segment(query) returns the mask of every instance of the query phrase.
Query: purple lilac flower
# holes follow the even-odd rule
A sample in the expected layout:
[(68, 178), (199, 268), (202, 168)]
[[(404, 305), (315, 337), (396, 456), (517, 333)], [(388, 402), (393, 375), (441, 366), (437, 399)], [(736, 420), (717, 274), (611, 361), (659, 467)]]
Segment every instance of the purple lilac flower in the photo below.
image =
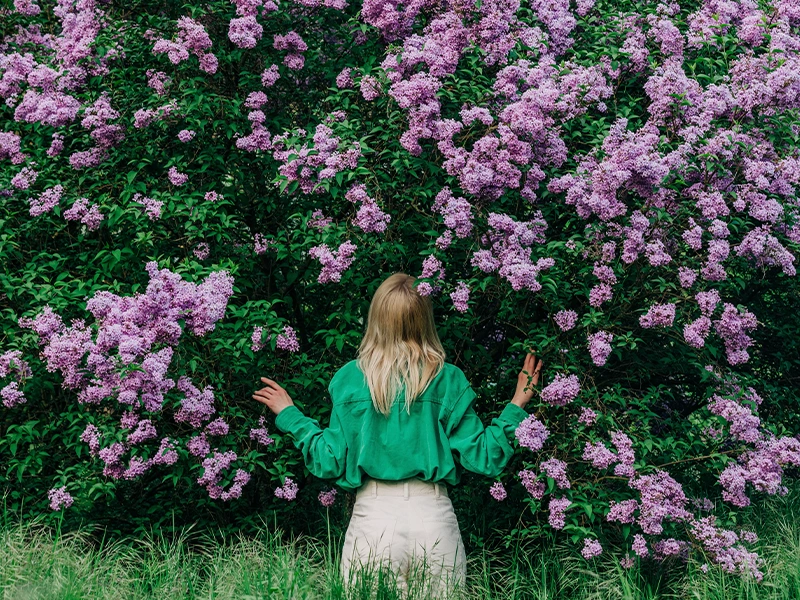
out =
[(683, 332), (686, 343), (695, 348), (701, 348), (705, 345), (705, 340), (711, 328), (711, 321), (707, 316), (702, 316), (692, 322), (685, 325)]
[(188, 422), (192, 427), (197, 428), (201, 427), (204, 421), (210, 420), (212, 416), (216, 411), (214, 404), (214, 396), (212, 386), (208, 385), (202, 391), (193, 385), (190, 379), (185, 376), (181, 376), (178, 380), (176, 387), (185, 394), (181, 402), (180, 408), (174, 413), (174, 420), (179, 423), (182, 422)]
[(332, 488), (326, 491), (321, 491), (318, 497), (320, 504), (324, 507), (328, 508), (332, 506), (335, 502), (336, 497), (337, 493), (336, 489)]
[(601, 283), (592, 287), (590, 291), (589, 300), (590, 305), (594, 307), (598, 307), (613, 297), (613, 292), (611, 286), (605, 283)]
[(251, 428), (248, 438), (256, 440), (260, 445), (267, 446), (274, 443), (274, 439), (269, 435), (266, 429), (264, 416), (259, 417), (259, 428)]
[(16, 377), (21, 381), (32, 377), (32, 371), (27, 361), (22, 359), (22, 352), (19, 350), (10, 350), (0, 355), (0, 379), (13, 374)]
[(518, 475), (520, 478), (523, 485), (528, 493), (533, 497), (540, 500), (543, 496), (545, 491), (545, 483), (537, 478), (537, 474), (533, 471), (526, 469), (519, 471)]
[(47, 189), (36, 198), (31, 199), (29, 213), (32, 216), (37, 216), (51, 211), (60, 201), (63, 191), (63, 187), (59, 184)]
[(253, 352), (257, 352), (264, 348), (264, 341), (262, 341), (263, 331), (263, 326), (255, 326), (253, 332), (251, 336), (251, 349)]
[(147, 69), (145, 73), (148, 79), (147, 86), (154, 89), (157, 94), (162, 96), (167, 94), (167, 86), (172, 80), (165, 72), (152, 69)]
[(210, 453), (211, 449), (210, 444), (207, 439), (205, 433), (203, 433), (198, 436), (194, 436), (186, 443), (187, 449), (192, 456), (205, 457)]
[(91, 456), (97, 456), (100, 448), (100, 433), (96, 426), (92, 424), (89, 424), (81, 435), (80, 440), (88, 444)]
[(282, 486), (275, 489), (274, 495), (279, 498), (286, 499), (284, 500), (290, 501), (295, 499), (299, 489), (296, 483), (292, 479), (287, 477), (284, 482)]
[(153, 438), (157, 437), (157, 431), (151, 420), (147, 419), (143, 419), (136, 424), (136, 429), (129, 434), (127, 438), (127, 442), (132, 445), (134, 445)]
[(592, 463), (595, 468), (602, 469), (606, 468), (616, 461), (617, 459), (616, 455), (607, 448), (603, 442), (598, 442), (594, 444), (586, 441), (582, 457), (584, 460), (592, 462)]
[(606, 364), (607, 359), (610, 354), (612, 349), (610, 344), (613, 339), (613, 334), (603, 331), (588, 335), (588, 347), (593, 363), (598, 366), (602, 366)]
[(730, 399), (724, 398), (714, 394), (708, 406), (710, 412), (720, 416), (730, 423), (729, 433), (733, 439), (751, 443), (759, 442), (763, 437), (759, 430), (760, 420), (758, 416), (754, 415), (749, 407), (740, 404)]
[(697, 271), (686, 267), (679, 267), (678, 273), (679, 277), (679, 281), (682, 288), (690, 288), (694, 283), (697, 277)]
[(38, 176), (38, 172), (28, 167), (24, 167), (10, 181), (11, 185), (16, 188), (22, 190), (27, 190), (36, 180)]
[(589, 538), (584, 538), (584, 546), (581, 552), (584, 558), (589, 559), (597, 556), (602, 553), (602, 547), (600, 543), (596, 540)]
[(168, 177), (170, 181), (173, 185), (180, 186), (184, 184), (188, 181), (188, 176), (184, 173), (179, 172), (176, 167), (172, 166), (168, 171)]
[(581, 413), (578, 419), (578, 422), (586, 425), (587, 426), (592, 426), (596, 421), (597, 417), (597, 413), (593, 410), (587, 407), (581, 407)]
[(312, 212), (311, 218), (307, 222), (308, 226), (318, 229), (323, 229), (329, 225), (333, 220), (331, 217), (325, 217), (321, 210), (317, 209)]
[(551, 526), (555, 529), (563, 529), (565, 525), (565, 512), (572, 503), (569, 499), (563, 497), (561, 498), (551, 498), (548, 508), (550, 513), (548, 519)]
[(616, 431), (611, 433), (611, 440), (617, 451), (617, 464), (614, 469), (614, 474), (618, 476), (633, 477), (635, 473), (633, 467), (635, 456), (632, 446), (632, 440), (622, 432)]
[(186, 143), (190, 141), (195, 137), (196, 133), (194, 130), (188, 130), (184, 129), (179, 132), (177, 136), (180, 141)]
[(541, 394), (541, 399), (550, 404), (556, 406), (564, 406), (574, 400), (577, 396), (580, 390), (580, 385), (577, 376), (573, 374), (569, 375), (563, 375), (559, 373), (556, 375), (551, 383), (542, 389)]
[(497, 501), (502, 501), (507, 497), (507, 493), (504, 486), (501, 482), (495, 482), (490, 488), (490, 493), (493, 498)]
[(267, 251), (270, 245), (274, 245), (276, 243), (275, 240), (270, 239), (266, 239), (261, 233), (256, 233), (254, 236), (254, 252), (259, 255)]
[(633, 514), (638, 507), (638, 502), (634, 499), (630, 499), (621, 502), (617, 502), (612, 499), (609, 503), (609, 511), (605, 519), (610, 522), (619, 522), (625, 524), (635, 523), (635, 518)]
[(729, 364), (736, 365), (747, 362), (749, 355), (746, 349), (752, 344), (752, 339), (745, 333), (757, 327), (757, 321), (755, 315), (744, 309), (740, 312), (735, 306), (729, 303), (724, 303), (722, 316), (713, 323), (716, 333), (723, 339)]
[(561, 310), (555, 314), (554, 319), (559, 328), (563, 331), (567, 331), (573, 328), (577, 322), (578, 314), (572, 310)]
[(352, 76), (352, 68), (346, 67), (336, 76), (336, 84), (339, 89), (353, 88), (354, 83)]
[(654, 473), (637, 477), (630, 480), (629, 486), (634, 489), (639, 490), (641, 496), (639, 508), (640, 512), (638, 523), (642, 528), (643, 532), (649, 534), (661, 534), (663, 530), (662, 520), (666, 519), (674, 521), (685, 521), (693, 516), (685, 508), (688, 500), (683, 491), (682, 486), (663, 470), (656, 470)]
[(710, 317), (716, 307), (720, 301), (720, 295), (718, 291), (714, 289), (707, 292), (700, 292), (695, 295), (695, 297), (699, 306), (703, 316)]
[(641, 316), (639, 320), (640, 324), (643, 328), (664, 327), (668, 327), (672, 325), (675, 315), (675, 303), (669, 303), (667, 304), (656, 304), (652, 305), (646, 314)]
[(2, 403), (7, 408), (11, 408), (26, 403), (27, 399), (24, 394), (19, 388), (19, 384), (17, 381), (13, 381), (4, 386), (0, 391), (0, 397), (2, 397)]
[(131, 201), (142, 204), (149, 219), (154, 220), (161, 218), (161, 210), (163, 206), (163, 201), (158, 201), (151, 198), (145, 197), (140, 193), (135, 193)]
[(561, 489), (569, 489), (571, 486), (570, 482), (567, 477), (566, 472), (567, 465), (566, 462), (553, 458), (543, 461), (539, 466), (546, 475), (555, 480), (557, 487)]
[(273, 86), (280, 77), (279, 68), (277, 64), (272, 64), (261, 73), (261, 79), (262, 85), (266, 88)]
[(175, 448), (175, 442), (165, 437), (160, 441), (159, 448), (156, 452), (154, 457), (151, 460), (152, 464), (174, 465), (178, 459), (178, 454)]
[(549, 435), (548, 429), (533, 415), (529, 415), (526, 419), (521, 422), (515, 431), (515, 435), (520, 445), (534, 451), (538, 451), (543, 447), (544, 443)]
[(203, 475), (197, 479), (197, 483), (205, 487), (208, 491), (211, 498), (216, 499), (222, 495), (223, 490), (218, 484), (221, 478), (222, 471), (228, 469), (234, 461), (238, 458), (236, 453), (232, 451), (221, 453), (217, 450), (214, 450), (213, 455), (206, 457), (202, 462), (203, 470)]
[(450, 295), (454, 306), (459, 312), (464, 313), (468, 310), (469, 288), (464, 281), (459, 280), (456, 288)]
[(227, 435), (229, 431), (229, 425), (225, 422), (223, 418), (219, 417), (218, 418), (208, 423), (205, 428), (205, 433), (208, 435), (218, 436)]
[(230, 41), (240, 48), (254, 48), (263, 34), (263, 27), (259, 24), (254, 16), (246, 16), (230, 19), (229, 26), (228, 37)]
[(359, 85), (360, 90), (363, 97), (366, 101), (371, 101), (377, 98), (381, 92), (381, 87), (379, 81), (374, 77), (370, 75), (365, 75), (361, 77)]
[(48, 492), (48, 497), (50, 501), (50, 508), (55, 511), (70, 507), (73, 503), (73, 498), (66, 490), (66, 486), (61, 486), (63, 487), (50, 489)]
[(391, 216), (380, 209), (374, 199), (368, 197), (362, 201), (355, 216), (352, 220), (353, 224), (368, 233), (372, 232), (381, 233), (386, 231), (388, 225), (391, 220)]
[(349, 241), (344, 241), (336, 251), (332, 252), (327, 244), (321, 244), (313, 247), (308, 251), (308, 255), (319, 260), (323, 267), (318, 277), (318, 283), (339, 282), (342, 274), (352, 264), (357, 246)]
[(649, 556), (649, 551), (646, 542), (644, 538), (641, 534), (634, 534), (632, 549), (636, 555), (643, 558)]
[(193, 254), (200, 260), (204, 260), (209, 257), (210, 249), (209, 244), (206, 242), (200, 242), (193, 250)]
[(277, 335), (276, 342), (277, 348), (293, 352), (298, 352), (300, 348), (296, 333), (292, 327), (286, 324), (283, 329), (283, 333)]

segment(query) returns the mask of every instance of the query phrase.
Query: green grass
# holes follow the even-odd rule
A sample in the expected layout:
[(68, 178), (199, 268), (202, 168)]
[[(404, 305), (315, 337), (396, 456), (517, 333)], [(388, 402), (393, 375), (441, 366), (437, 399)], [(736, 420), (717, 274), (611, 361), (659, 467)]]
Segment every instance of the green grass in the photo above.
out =
[[(241, 600), (322, 598), (391, 599), (400, 597), (388, 572), (365, 572), (361, 581), (346, 595), (338, 571), (339, 539), (332, 543), (308, 538), (290, 538), (265, 526), (263, 535), (256, 539), (242, 537), (221, 542), (190, 528), (171, 540), (154, 534), (141, 539), (122, 539), (97, 543), (91, 530), (62, 534), (37, 522), (6, 524), (0, 532), (0, 588), (2, 600), (155, 599), (179, 600), (192, 598)], [(747, 515), (745, 525), (755, 530), (761, 539), (753, 547), (766, 560), (764, 580), (760, 583), (724, 573), (714, 566), (705, 575), (698, 569), (703, 560), (693, 558), (688, 565), (643, 563), (629, 570), (621, 569), (608, 552), (592, 563), (584, 560), (574, 547), (564, 544), (544, 548), (533, 543), (510, 550), (483, 550), (468, 557), (468, 581), (462, 597), (472, 599), (560, 599), (637, 599), (698, 598), (719, 600), (752, 599), (797, 600), (800, 596), (800, 495), (796, 491), (785, 498), (771, 498)], [(425, 598), (424, 592), (411, 590), (410, 598)]]

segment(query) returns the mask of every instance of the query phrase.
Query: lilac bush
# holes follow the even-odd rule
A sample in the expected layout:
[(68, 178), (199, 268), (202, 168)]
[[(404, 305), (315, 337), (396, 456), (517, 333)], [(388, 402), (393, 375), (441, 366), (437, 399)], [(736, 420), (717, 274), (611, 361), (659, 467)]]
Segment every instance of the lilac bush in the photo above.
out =
[[(264, 408), (250, 400), (263, 375), (279, 380), (307, 413), (324, 422), (331, 408), (324, 389), (333, 372), (356, 353), (372, 292), (387, 274), (400, 270), (419, 277), (418, 292), (431, 298), (449, 360), (463, 368), (479, 395), (476, 407), (488, 420), (510, 399), (524, 350), (532, 347), (545, 363), (543, 383), (514, 439), (518, 448), (502, 480), (493, 483), (493, 514), (464, 520), (471, 535), (565, 534), (587, 558), (614, 555), (628, 568), (637, 562), (697, 559), (760, 580), (764, 571), (751, 536), (737, 529), (738, 513), (770, 495), (785, 494), (800, 465), (798, 254), (800, 247), (800, 94), (800, 4), (795, 0), (732, 3), (663, 1), (431, 2), (219, 0), (181, 4), (144, 1), (131, 8), (94, 0), (18, 0), (0, 10), (0, 258), (4, 267), (0, 303), (0, 453), (13, 511), (108, 514), (136, 523), (166, 519), (172, 507), (188, 520), (236, 502), (242, 515), (268, 507), (295, 525), (304, 522), (295, 506), (346, 508), (327, 483), (315, 481)], [(453, 494), (457, 508), (469, 515), (485, 511), (486, 480)]]

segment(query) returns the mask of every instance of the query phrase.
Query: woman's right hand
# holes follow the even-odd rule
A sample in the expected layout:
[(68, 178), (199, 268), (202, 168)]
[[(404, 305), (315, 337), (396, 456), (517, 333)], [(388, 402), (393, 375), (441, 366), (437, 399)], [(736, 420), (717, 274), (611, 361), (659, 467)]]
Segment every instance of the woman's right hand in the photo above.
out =
[[(512, 400), (512, 403), (516, 404), (522, 408), (524, 408), (533, 396), (533, 388), (538, 384), (540, 372), (542, 368), (542, 360), (540, 359), (537, 364), (535, 355), (532, 353), (528, 353), (524, 361), (523, 367), (518, 376), (518, 381), (516, 391)], [(529, 375), (531, 378), (529, 382)]]

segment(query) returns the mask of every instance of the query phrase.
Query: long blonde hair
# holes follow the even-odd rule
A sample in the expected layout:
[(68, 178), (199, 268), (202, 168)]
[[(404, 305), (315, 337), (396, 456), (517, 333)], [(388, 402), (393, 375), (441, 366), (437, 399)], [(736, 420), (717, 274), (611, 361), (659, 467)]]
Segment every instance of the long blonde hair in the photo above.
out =
[(412, 402), (425, 391), (429, 384), (443, 368), (445, 353), (435, 328), (431, 298), (419, 294), (414, 285), (415, 277), (399, 272), (385, 279), (376, 290), (369, 307), (366, 331), (358, 349), (357, 365), (364, 375), (376, 410), (387, 416), (401, 388), (405, 386), (405, 408), (409, 414)]

